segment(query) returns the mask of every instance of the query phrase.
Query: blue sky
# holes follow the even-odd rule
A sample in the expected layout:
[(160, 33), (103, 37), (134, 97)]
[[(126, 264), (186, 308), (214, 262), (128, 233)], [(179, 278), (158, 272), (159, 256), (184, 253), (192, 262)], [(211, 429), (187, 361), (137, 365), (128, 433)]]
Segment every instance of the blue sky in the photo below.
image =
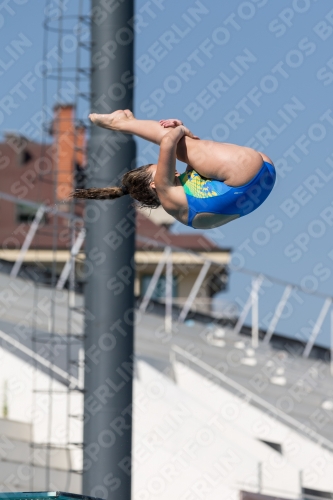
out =
[[(251, 146), (266, 153), (276, 164), (278, 175), (276, 187), (265, 203), (255, 212), (225, 226), (203, 233), (220, 244), (234, 249), (232, 269), (245, 268), (306, 286), (324, 294), (331, 294), (333, 263), (333, 144), (333, 52), (333, 5), (322, 0), (270, 0), (228, 1), (186, 0), (181, 2), (172, 0), (137, 0), (135, 9), (138, 21), (135, 47), (136, 77), (134, 112), (138, 118), (158, 119), (172, 117), (180, 118), (199, 137)], [(0, 66), (3, 96), (0, 102), (0, 131), (19, 130), (40, 140), (40, 112), (42, 101), (41, 61), (43, 57), (43, 37), (44, 3), (31, 0), (9, 0), (0, 12), (1, 47), (0, 52)], [(301, 294), (304, 300), (292, 299), (294, 305), (292, 331), (287, 319), (280, 324), (278, 330), (295, 336), (319, 314), (324, 299), (310, 299)], [(232, 275), (230, 292), (222, 297), (240, 303), (246, 300), (249, 278), (235, 271)], [(284, 288), (265, 286), (265, 297), (260, 306), (264, 316), (269, 313)], [(143, 141), (138, 141), (138, 154), (141, 160), (153, 161), (154, 157)], [(56, 84), (49, 83), (47, 99), (49, 108), (55, 103)], [(329, 322), (327, 318), (318, 342), (326, 345), (329, 341)], [(70, 15), (77, 7), (77, 2), (65, 2), (66, 14)], [(48, 49), (55, 47), (56, 34), (49, 33)], [(177, 223), (173, 231), (190, 232), (194, 230)], [(48, 63), (56, 68), (56, 55), (48, 54)], [(70, 61), (72, 38), (69, 30), (67, 50)], [(57, 1), (49, 1), (50, 12), (57, 7)], [(81, 113), (86, 115), (89, 109), (82, 104)], [(80, 60), (82, 65), (88, 64), (87, 55)], [(83, 6), (86, 11), (90, 2), (83, 1)]]

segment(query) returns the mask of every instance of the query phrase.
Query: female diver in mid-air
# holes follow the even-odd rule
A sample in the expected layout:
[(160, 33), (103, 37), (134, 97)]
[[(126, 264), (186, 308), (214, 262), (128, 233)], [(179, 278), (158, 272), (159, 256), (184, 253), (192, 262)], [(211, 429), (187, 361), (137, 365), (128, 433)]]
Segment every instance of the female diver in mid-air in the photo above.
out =
[[(260, 206), (269, 195), (275, 183), (276, 173), (272, 161), (264, 154), (247, 147), (199, 139), (177, 119), (172, 119), (157, 121), (137, 120), (129, 110), (118, 110), (111, 114), (105, 115), (92, 114), (88, 117), (95, 125), (112, 130), (135, 135), (159, 145), (160, 149), (158, 163), (139, 167), (124, 174), (121, 187), (79, 189), (73, 192), (73, 198), (98, 199), (113, 199), (128, 194), (143, 206), (154, 208), (162, 205), (166, 212), (183, 224), (199, 229), (209, 229), (223, 225), (235, 219), (248, 214)], [(176, 171), (176, 159), (187, 164), (187, 169), (182, 175)]]

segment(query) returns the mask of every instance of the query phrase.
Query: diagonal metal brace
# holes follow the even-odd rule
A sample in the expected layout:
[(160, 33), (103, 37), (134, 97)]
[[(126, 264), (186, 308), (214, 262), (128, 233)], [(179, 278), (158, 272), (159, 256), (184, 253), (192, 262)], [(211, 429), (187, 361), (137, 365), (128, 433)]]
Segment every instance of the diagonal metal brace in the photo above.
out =
[(25, 238), (19, 254), (10, 274), (11, 277), (16, 278), (19, 272), (21, 267), (24, 260), (25, 255), (28, 250), (37, 230), (41, 220), (44, 214), (46, 209), (45, 205), (41, 205), (37, 211), (34, 219)]

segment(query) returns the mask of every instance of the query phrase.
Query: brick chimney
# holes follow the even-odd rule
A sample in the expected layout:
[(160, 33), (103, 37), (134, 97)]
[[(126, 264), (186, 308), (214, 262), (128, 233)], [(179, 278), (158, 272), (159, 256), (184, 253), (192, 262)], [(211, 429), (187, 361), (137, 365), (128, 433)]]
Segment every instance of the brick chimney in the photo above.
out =
[(85, 162), (85, 131), (84, 127), (79, 127), (75, 128), (74, 121), (74, 106), (69, 104), (67, 105), (59, 105), (54, 108), (54, 118), (52, 126), (52, 134), (54, 138), (54, 158), (56, 167), (57, 185), (57, 202), (66, 199), (75, 186), (75, 174), (77, 170), (77, 166), (82, 167)]

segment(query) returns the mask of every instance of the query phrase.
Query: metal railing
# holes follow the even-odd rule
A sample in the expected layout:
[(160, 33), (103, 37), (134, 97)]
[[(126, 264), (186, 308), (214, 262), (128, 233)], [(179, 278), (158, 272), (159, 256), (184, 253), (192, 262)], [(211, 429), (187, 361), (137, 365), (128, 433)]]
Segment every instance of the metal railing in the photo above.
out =
[(64, 370), (60, 368), (26, 346), (1, 330), (0, 331), (0, 339), (9, 344), (30, 358), (46, 368), (50, 371), (59, 376), (63, 379), (74, 388), (77, 388), (83, 390), (82, 377), (81, 375), (81, 380), (69, 374)]
[[(171, 332), (173, 327), (173, 321), (183, 323), (191, 310), (209, 270), (212, 265), (221, 266), (221, 263), (200, 253), (170, 245), (166, 246), (162, 243), (155, 240), (138, 235), (139, 241), (149, 244), (150, 248), (155, 248), (161, 251), (161, 259), (156, 267), (150, 282), (139, 307), (141, 312), (145, 312), (164, 269), (166, 270), (165, 319), (165, 328), (167, 332)], [(239, 334), (251, 310), (251, 323), (252, 347), (257, 348), (259, 344), (259, 295), (265, 280), (283, 287), (282, 295), (276, 306), (263, 340), (265, 344), (269, 343), (276, 329), (285, 308), (292, 294), (299, 291), (307, 295), (323, 299), (323, 303), (305, 346), (302, 356), (308, 358), (329, 312), (330, 312), (331, 358), (331, 372), (333, 376), (333, 296), (302, 288), (301, 286), (272, 277), (266, 274), (253, 272), (246, 269), (234, 271), (251, 277), (251, 287), (248, 298), (244, 305), (233, 330), (235, 335)], [(202, 267), (177, 318), (173, 318), (172, 276), (173, 272), (173, 252), (185, 252), (190, 256), (194, 256), (197, 263), (202, 262)], [(58, 210), (56, 206), (50, 207), (43, 205), (43, 209), (34, 202), (22, 199), (0, 192), (0, 198), (17, 203), (24, 204), (38, 208), (35, 219), (32, 224), (23, 244), (20, 252), (12, 270), (12, 276), (17, 275), (24, 259), (24, 255), (28, 250), (42, 217), (42, 213), (46, 212), (62, 217), (73, 219), (81, 225), (84, 220), (80, 217), (74, 216), (63, 211)], [(61, 289), (64, 285), (75, 265), (75, 259), (84, 241), (85, 232), (82, 228), (70, 251), (70, 255), (57, 284), (57, 288)]]

